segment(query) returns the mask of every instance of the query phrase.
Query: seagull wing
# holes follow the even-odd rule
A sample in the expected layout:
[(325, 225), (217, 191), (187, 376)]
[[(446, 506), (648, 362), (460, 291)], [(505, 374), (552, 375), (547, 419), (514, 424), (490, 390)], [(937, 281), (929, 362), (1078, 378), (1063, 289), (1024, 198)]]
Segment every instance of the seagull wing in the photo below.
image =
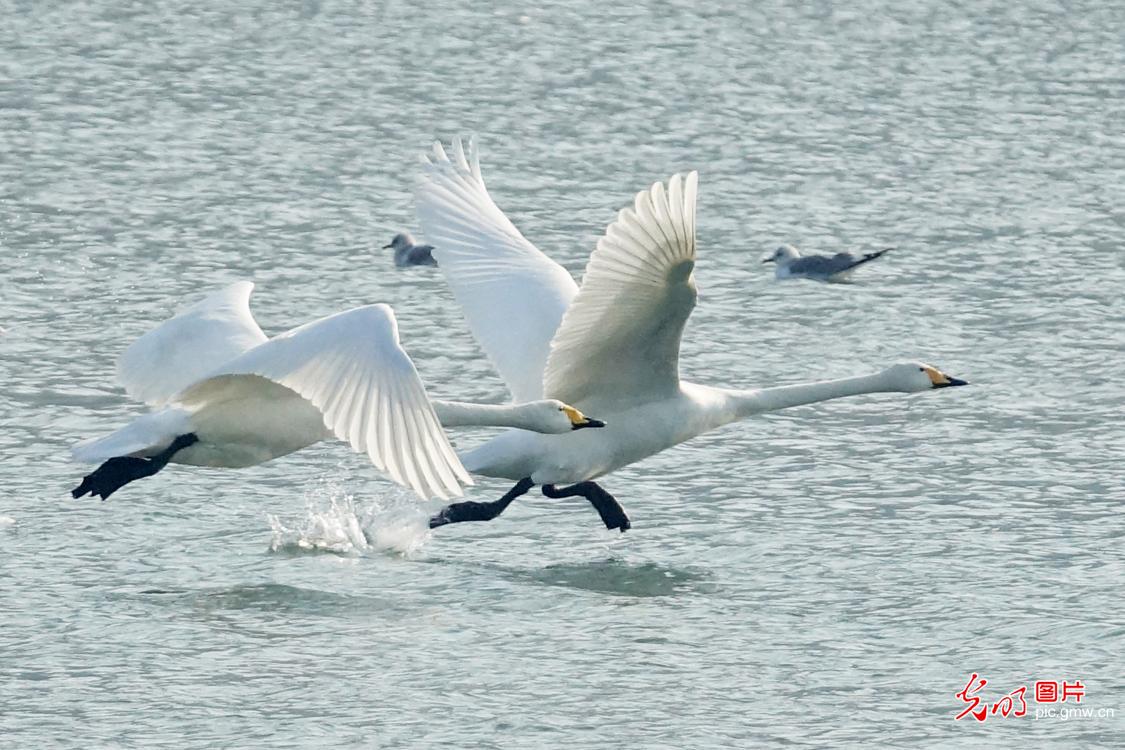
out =
[(543, 398), (543, 376), (551, 341), (578, 288), (570, 274), (527, 241), (493, 201), (484, 185), (474, 142), (470, 141), (468, 159), (460, 140), (454, 140), (449, 153), (437, 142), (431, 155), (423, 157), (424, 166), (415, 194), (417, 215), (427, 240), (435, 245), (433, 254), (468, 322), (471, 331), (508, 386), (514, 401), (521, 402)]
[(850, 271), (858, 266), (878, 258), (889, 250), (883, 250), (858, 256), (849, 252), (841, 252), (831, 256), (816, 255), (800, 257), (789, 264), (790, 273), (810, 276), (827, 278)]
[(193, 410), (228, 389), (231, 378), (265, 378), (292, 390), (313, 404), (322, 414), (326, 427), (356, 450), (367, 454), (376, 467), (424, 498), (437, 497), (445, 499), (462, 495), (461, 484), (473, 484), (444, 433), (412, 361), (400, 345), (396, 321), (391, 307), (379, 303), (328, 316), (275, 337), (223, 365), (204, 380), (189, 387), (175, 399), (187, 409)]
[(680, 338), (697, 297), (693, 274), (695, 262), (695, 212), (698, 175), (693, 171), (684, 178), (677, 174), (665, 185), (659, 182), (636, 196), (633, 206), (622, 210), (598, 243), (588, 262), (579, 294), (571, 304), (553, 340), (544, 378), (545, 394), (594, 412), (598, 406), (617, 408), (632, 401), (669, 395), (679, 388), (678, 361)]
[(816, 276), (827, 276), (844, 271), (854, 265), (857, 259), (849, 253), (839, 253), (833, 256), (815, 255), (808, 255), (797, 258), (790, 262), (789, 268), (790, 274), (800, 274)]
[(249, 298), (254, 286), (251, 281), (238, 282), (210, 295), (143, 335), (131, 344), (120, 357), (117, 364), (117, 378), (130, 396), (155, 407), (163, 406), (184, 388), (229, 361), (268, 340), (249, 311)]

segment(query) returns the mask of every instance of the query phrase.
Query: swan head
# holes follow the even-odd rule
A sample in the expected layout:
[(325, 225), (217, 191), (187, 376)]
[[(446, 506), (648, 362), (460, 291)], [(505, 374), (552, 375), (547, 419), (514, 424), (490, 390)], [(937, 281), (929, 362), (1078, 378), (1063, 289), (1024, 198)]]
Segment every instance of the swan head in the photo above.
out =
[(884, 373), (891, 390), (913, 393), (955, 386), (969, 385), (967, 381), (947, 375), (934, 366), (919, 362), (903, 362), (888, 368)]
[(536, 431), (549, 434), (560, 434), (586, 428), (597, 428), (604, 427), (605, 423), (599, 420), (589, 418), (577, 409), (563, 402), (553, 399), (547, 399), (526, 404), (527, 416)]
[(762, 263), (768, 263), (775, 262), (781, 265), (785, 265), (800, 257), (800, 253), (796, 247), (790, 244), (786, 244), (778, 247), (770, 254), (763, 258)]
[(416, 244), (412, 235), (406, 231), (395, 235), (390, 243), (384, 246), (383, 249), (393, 248), (397, 251), (411, 247)]

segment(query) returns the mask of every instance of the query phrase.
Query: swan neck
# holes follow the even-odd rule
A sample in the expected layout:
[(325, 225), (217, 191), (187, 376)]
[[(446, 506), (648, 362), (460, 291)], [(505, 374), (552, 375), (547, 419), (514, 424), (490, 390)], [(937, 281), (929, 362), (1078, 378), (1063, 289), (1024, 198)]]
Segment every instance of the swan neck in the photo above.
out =
[(526, 409), (511, 405), (486, 405), (452, 401), (430, 400), (440, 422), (446, 427), (483, 426), (508, 427), (528, 429), (533, 427)]
[(863, 376), (752, 390), (737, 390), (727, 391), (731, 408), (728, 410), (734, 420), (740, 420), (756, 414), (845, 397), (870, 393), (896, 390), (887, 384), (881, 374)]

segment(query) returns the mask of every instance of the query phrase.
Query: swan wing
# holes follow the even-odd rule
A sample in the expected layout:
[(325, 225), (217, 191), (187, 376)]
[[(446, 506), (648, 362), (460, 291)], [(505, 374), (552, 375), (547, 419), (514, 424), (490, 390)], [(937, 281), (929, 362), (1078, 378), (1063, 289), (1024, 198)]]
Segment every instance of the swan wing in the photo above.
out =
[(678, 357), (681, 334), (697, 299), (693, 273), (696, 258), (695, 213), (698, 173), (692, 172), (685, 177), (673, 176), (666, 187), (661, 182), (637, 194), (633, 206), (623, 209), (598, 243), (588, 262), (580, 291), (567, 311), (553, 340), (544, 378), (545, 395), (574, 404), (604, 403), (614, 405), (668, 395), (679, 388)]
[(183, 389), (234, 358), (266, 341), (266, 337), (249, 312), (249, 298), (255, 284), (242, 280), (208, 296), (141, 336), (126, 349), (117, 362), (117, 378), (131, 397), (156, 407), (163, 406)]
[(424, 498), (438, 497), (445, 499), (462, 495), (461, 484), (473, 484), (443, 431), (412, 361), (400, 345), (394, 313), (388, 305), (376, 304), (338, 313), (288, 331), (248, 351), (178, 395), (177, 401), (190, 410), (218, 395), (228, 384), (229, 378), (243, 376), (265, 378), (286, 387), (308, 400), (322, 413), (326, 428), (357, 451), (366, 453), (377, 468)]
[(460, 139), (456, 139), (448, 153), (440, 143), (435, 143), (432, 154), (423, 157), (424, 166), (416, 191), (416, 213), (427, 240), (434, 245), (433, 256), (464, 313), (471, 332), (507, 384), (514, 401), (521, 402), (543, 398), (543, 376), (551, 341), (578, 288), (570, 274), (527, 241), (490, 197), (482, 178), (475, 143), (470, 139), (468, 159)]

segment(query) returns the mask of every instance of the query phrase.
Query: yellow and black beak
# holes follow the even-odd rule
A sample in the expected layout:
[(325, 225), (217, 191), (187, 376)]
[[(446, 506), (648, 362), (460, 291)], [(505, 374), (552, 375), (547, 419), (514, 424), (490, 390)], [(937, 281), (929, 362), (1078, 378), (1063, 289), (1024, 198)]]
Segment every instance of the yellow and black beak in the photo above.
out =
[(595, 419), (589, 418), (573, 407), (565, 406), (563, 410), (570, 420), (572, 426), (572, 430), (576, 430), (586, 428), (600, 428), (605, 426), (605, 422)]
[(936, 368), (928, 367), (923, 369), (930, 378), (933, 388), (943, 388), (948, 387), (969, 385), (968, 381), (963, 380), (951, 377), (939, 371)]

